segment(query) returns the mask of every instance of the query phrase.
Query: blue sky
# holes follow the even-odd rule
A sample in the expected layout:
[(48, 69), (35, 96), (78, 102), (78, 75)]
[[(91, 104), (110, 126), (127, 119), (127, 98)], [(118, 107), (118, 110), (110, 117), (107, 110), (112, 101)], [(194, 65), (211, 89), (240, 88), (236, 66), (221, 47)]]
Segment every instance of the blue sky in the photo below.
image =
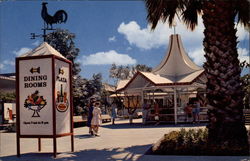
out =
[[(168, 38), (173, 33), (173, 29), (170, 29), (167, 24), (159, 23), (155, 31), (151, 31), (146, 19), (147, 14), (143, 1), (89, 1), (47, 1), (48, 12), (53, 15), (57, 10), (62, 9), (68, 13), (68, 21), (64, 24), (54, 25), (54, 28), (58, 28), (67, 29), (71, 32), (76, 34), (76, 47), (80, 48), (80, 53), (78, 60), (81, 64), (82, 71), (81, 75), (86, 78), (90, 78), (95, 73), (102, 73), (104, 81), (109, 82), (113, 81), (108, 77), (110, 65), (114, 62), (121, 65), (146, 64), (149, 66), (154, 67), (158, 65), (165, 54), (168, 43)], [(24, 1), (20, 2), (16, 1), (5, 1), (0, 3), (0, 73), (4, 73), (15, 72), (14, 63), (15, 57), (34, 48), (42, 42), (41, 37), (34, 40), (30, 40), (30, 33), (42, 33), (43, 21), (40, 15), (41, 9), (41, 1)], [(183, 42), (185, 48), (191, 58), (197, 64), (201, 66), (205, 60), (203, 56), (204, 53), (202, 49), (203, 29), (202, 20), (199, 18), (199, 25), (194, 32), (187, 30), (185, 26), (176, 20), (177, 22), (176, 32), (181, 35)], [(240, 60), (248, 60), (249, 54), (249, 34), (238, 24), (239, 47)]]

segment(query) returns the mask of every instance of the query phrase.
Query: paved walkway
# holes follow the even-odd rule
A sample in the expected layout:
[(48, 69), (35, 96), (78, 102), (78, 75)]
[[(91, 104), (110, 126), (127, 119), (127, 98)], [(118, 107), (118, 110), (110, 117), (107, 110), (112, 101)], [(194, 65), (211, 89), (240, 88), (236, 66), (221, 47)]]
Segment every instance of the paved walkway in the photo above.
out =
[[(16, 157), (16, 133), (0, 133), (0, 160), (5, 161), (48, 161), (52, 160), (67, 161), (123, 161), (123, 160), (130, 161), (167, 161), (165, 160), (174, 161), (186, 161), (190, 160), (197, 161), (249, 161), (250, 159), (248, 156), (236, 157), (227, 156), (229, 157), (197, 156), (163, 156), (143, 155), (151, 146), (154, 143), (166, 133), (173, 130), (178, 130), (183, 126), (179, 125), (176, 127), (172, 125), (144, 126), (139, 123), (141, 119), (134, 120), (135, 124), (131, 125), (128, 124), (128, 120), (118, 121), (116, 125), (112, 125), (109, 123), (103, 124), (100, 129), (101, 137), (90, 137), (88, 134), (88, 127), (74, 128), (75, 136), (75, 152), (71, 153), (70, 150), (70, 137), (57, 138), (58, 152), (59, 152), (58, 157), (54, 160), (52, 153), (53, 149), (52, 139), (42, 139), (42, 152), (37, 152), (37, 139), (21, 139), (21, 158)], [(184, 127), (187, 128), (204, 128), (204, 126), (194, 127), (191, 124), (190, 127)]]

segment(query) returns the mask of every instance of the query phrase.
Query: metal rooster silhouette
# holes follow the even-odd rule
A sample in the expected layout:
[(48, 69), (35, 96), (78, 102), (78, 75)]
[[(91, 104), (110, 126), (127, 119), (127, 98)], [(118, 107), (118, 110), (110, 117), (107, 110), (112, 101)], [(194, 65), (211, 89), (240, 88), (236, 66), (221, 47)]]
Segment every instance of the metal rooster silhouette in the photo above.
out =
[(61, 22), (65, 23), (67, 21), (67, 17), (68, 17), (66, 12), (63, 10), (58, 10), (53, 16), (49, 15), (47, 9), (46, 5), (48, 4), (47, 2), (43, 2), (42, 4), (42, 8), (41, 15), (43, 19), (46, 23), (47, 25), (47, 29), (49, 24), (50, 25), (52, 30), (52, 24), (63, 23)]

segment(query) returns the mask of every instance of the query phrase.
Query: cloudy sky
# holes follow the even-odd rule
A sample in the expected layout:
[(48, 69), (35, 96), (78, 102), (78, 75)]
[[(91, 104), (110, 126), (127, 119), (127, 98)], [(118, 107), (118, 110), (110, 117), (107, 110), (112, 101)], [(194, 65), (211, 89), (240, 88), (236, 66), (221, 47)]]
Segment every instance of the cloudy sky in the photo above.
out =
[[(159, 23), (155, 30), (151, 31), (146, 19), (147, 14), (143, 1), (91, 1), (62, 1), (58, 2), (54, 1), (48, 1), (48, 12), (53, 15), (57, 10), (62, 9), (68, 13), (68, 21), (64, 24), (54, 25), (55, 28), (67, 29), (76, 35), (76, 47), (80, 48), (80, 53), (78, 60), (81, 64), (82, 71), (81, 74), (84, 77), (89, 78), (95, 73), (102, 73), (105, 82), (113, 82), (108, 76), (109, 69), (112, 63), (120, 65), (125, 65), (146, 64), (149, 66), (154, 67), (158, 65), (165, 54), (166, 49), (168, 45), (169, 36), (175, 31), (166, 24)], [(0, 73), (4, 73), (15, 72), (15, 57), (32, 49), (39, 45), (43, 41), (40, 37), (34, 40), (30, 40), (30, 33), (41, 34), (41, 29), (43, 26), (43, 21), (40, 15), (41, 9), (41, 1), (24, 1), (20, 2), (14, 1), (0, 1)], [(205, 60), (202, 45), (204, 27), (200, 18), (199, 24), (195, 31), (191, 32), (180, 22), (176, 20), (177, 24), (176, 33), (180, 34), (186, 51), (193, 61), (197, 64), (201, 66)], [(244, 30), (242, 26), (238, 25), (238, 30), (237, 34), (240, 42), (238, 46), (239, 56), (240, 60), (249, 60), (249, 34)]]

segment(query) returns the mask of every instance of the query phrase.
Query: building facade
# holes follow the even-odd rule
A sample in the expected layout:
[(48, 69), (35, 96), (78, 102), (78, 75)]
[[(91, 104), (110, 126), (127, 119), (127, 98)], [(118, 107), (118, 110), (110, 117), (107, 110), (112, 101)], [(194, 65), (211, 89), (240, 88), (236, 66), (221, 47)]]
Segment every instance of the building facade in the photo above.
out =
[[(158, 121), (157, 118), (161, 122), (174, 123), (187, 122), (185, 110), (187, 103), (193, 104), (198, 100), (200, 104), (200, 116), (199, 121), (207, 121), (206, 93), (206, 83), (207, 79), (204, 73), (204, 69), (196, 65), (189, 57), (185, 51), (182, 43), (180, 35), (176, 34), (170, 36), (169, 45), (168, 49), (162, 61), (158, 66), (154, 68), (152, 72), (142, 72), (138, 71), (130, 80), (124, 81), (120, 84), (119, 83), (117, 88), (120, 93), (127, 97), (129, 102), (129, 97), (140, 97), (140, 104), (143, 108), (147, 107), (146, 122), (154, 122)], [(158, 118), (155, 116), (158, 115)]]

